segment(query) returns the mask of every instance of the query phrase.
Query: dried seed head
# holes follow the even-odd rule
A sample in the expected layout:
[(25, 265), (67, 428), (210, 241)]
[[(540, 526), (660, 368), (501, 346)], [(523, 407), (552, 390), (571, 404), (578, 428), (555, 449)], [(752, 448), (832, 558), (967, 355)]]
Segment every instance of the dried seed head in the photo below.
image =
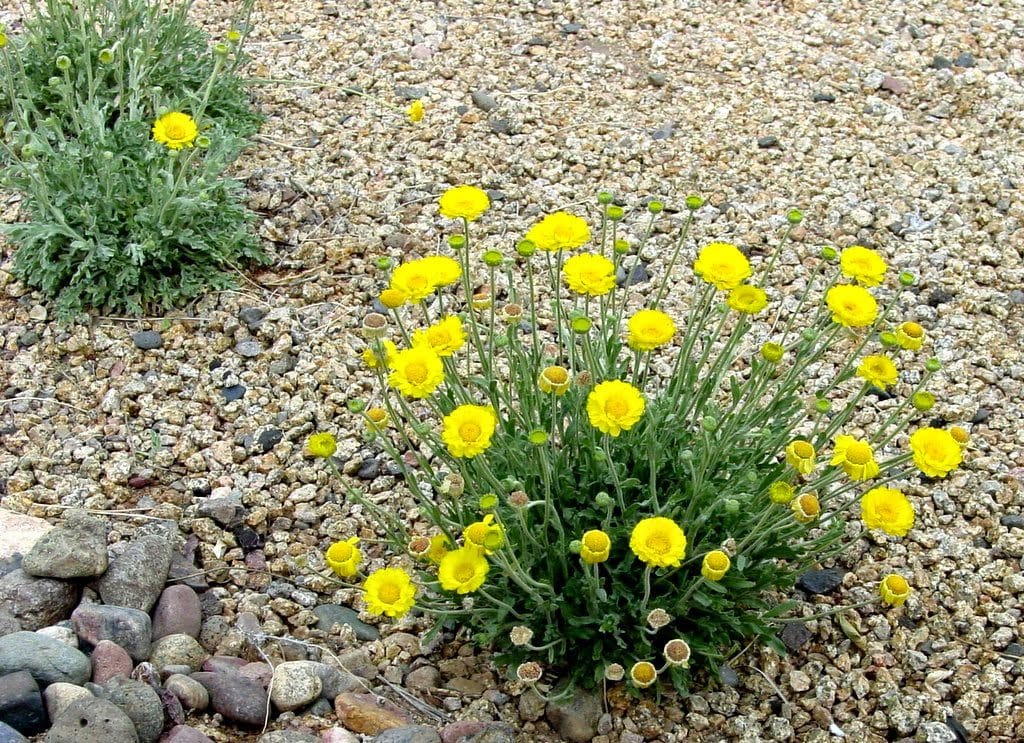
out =
[(661, 608), (655, 608), (648, 613), (646, 621), (651, 628), (657, 630), (669, 624), (672, 620), (672, 616), (663, 609)]
[(510, 630), (509, 637), (513, 645), (520, 647), (527, 645), (532, 641), (534, 634), (532, 629), (521, 625), (517, 625)]
[(519, 680), (527, 684), (533, 684), (537, 682), (541, 679), (543, 672), (542, 667), (537, 662), (529, 661), (518, 666), (516, 673)]
[(687, 642), (678, 638), (667, 641), (663, 649), (663, 654), (666, 661), (670, 666), (684, 668), (688, 667), (691, 654), (691, 649)]

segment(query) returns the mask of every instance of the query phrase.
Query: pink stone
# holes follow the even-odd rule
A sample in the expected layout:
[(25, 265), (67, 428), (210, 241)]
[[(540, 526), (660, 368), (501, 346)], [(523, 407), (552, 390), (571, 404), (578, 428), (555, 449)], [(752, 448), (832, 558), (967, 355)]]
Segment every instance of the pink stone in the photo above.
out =
[(153, 639), (156, 640), (172, 634), (185, 634), (198, 639), (201, 630), (202, 612), (199, 598), (195, 591), (187, 585), (174, 585), (167, 588), (161, 593), (153, 613)]
[(99, 684), (103, 684), (112, 677), (120, 675), (129, 677), (134, 667), (132, 659), (126, 651), (115, 643), (109, 640), (101, 640), (96, 645), (91, 655), (92, 669), (92, 682)]
[(194, 728), (183, 725), (177, 725), (166, 733), (159, 739), (159, 743), (214, 743), (209, 737)]

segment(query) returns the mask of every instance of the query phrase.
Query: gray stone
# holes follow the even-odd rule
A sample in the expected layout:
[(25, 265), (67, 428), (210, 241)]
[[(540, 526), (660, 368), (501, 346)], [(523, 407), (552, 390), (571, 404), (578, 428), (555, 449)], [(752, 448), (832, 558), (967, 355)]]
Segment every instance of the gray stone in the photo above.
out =
[(183, 634), (198, 638), (201, 630), (202, 618), (202, 611), (199, 597), (193, 589), (185, 585), (172, 585), (165, 589), (161, 594), (152, 615), (153, 638), (157, 640), (168, 635)]
[(110, 640), (122, 648), (137, 662), (148, 658), (151, 647), (151, 621), (149, 615), (139, 609), (113, 605), (83, 604), (72, 613), (72, 621), (74, 628), (80, 639), (92, 645), (96, 645), (102, 640)]
[(787, 622), (782, 629), (779, 636), (786, 648), (793, 652), (798, 650), (811, 639), (811, 633), (803, 622)]
[(773, 135), (764, 136), (757, 139), (757, 146), (762, 149), (775, 148), (779, 147), (779, 139)]
[(230, 491), (227, 495), (206, 498), (198, 502), (197, 515), (204, 517), (211, 518), (220, 525), (230, 528), (242, 522), (246, 511), (240, 491)]
[(516, 743), (517, 739), (516, 730), (510, 725), (503, 723), (494, 723), (488, 724), (485, 729), (477, 733), (466, 739), (464, 743)]
[(46, 729), (48, 720), (39, 687), (32, 675), (25, 670), (0, 676), (0, 720), (25, 735), (35, 735)]
[(88, 658), (78, 650), (52, 638), (32, 632), (21, 631), (0, 638), (0, 674), (12, 673), (17, 671), (26, 670), (43, 686), (56, 682), (67, 682), (75, 684), (81, 684), (87, 681), (90, 675), (90, 664)]
[(212, 709), (227, 719), (244, 725), (263, 726), (268, 707), (268, 699), (267, 692), (259, 682), (236, 673), (218, 673), (198, 672), (191, 677), (200, 682), (209, 693)]
[(194, 728), (183, 725), (177, 725), (165, 734), (161, 740), (161, 743), (214, 743), (209, 737)]
[(834, 568), (828, 569), (810, 570), (801, 575), (797, 580), (796, 586), (808, 594), (819, 595), (829, 593), (837, 589), (841, 584), (845, 571)]
[(23, 629), (21, 622), (12, 614), (6, 606), (0, 605), (0, 636), (6, 635)]
[(254, 307), (246, 307), (239, 311), (238, 319), (252, 331), (256, 329), (261, 323), (266, 314), (262, 308)]
[(132, 339), (137, 348), (144, 350), (151, 350), (163, 348), (163, 339), (159, 332), (149, 330), (138, 332), (132, 335)]
[(532, 690), (526, 690), (519, 698), (517, 705), (518, 714), (520, 718), (526, 721), (537, 721), (543, 716), (546, 706), (546, 702), (542, 697)]
[(498, 104), (495, 98), (490, 94), (483, 90), (478, 90), (471, 93), (471, 98), (474, 105), (485, 112), (490, 112), (497, 108)]
[(440, 673), (438, 669), (432, 666), (426, 665), (415, 669), (407, 673), (404, 680), (404, 684), (407, 688), (422, 691), (427, 691), (438, 687), (440, 683)]
[(92, 666), (92, 682), (102, 684), (115, 676), (130, 676), (134, 666), (133, 659), (122, 647), (113, 641), (104, 639), (97, 642), (90, 656)]
[(292, 711), (308, 705), (320, 697), (323, 686), (319, 672), (315, 666), (320, 665), (309, 661), (291, 661), (281, 663), (274, 669), (270, 695), (271, 700), (279, 711)]
[(345, 670), (340, 670), (325, 663), (310, 661), (304, 661), (312, 664), (313, 668), (320, 678), (322, 687), (321, 697), (331, 700), (339, 694), (357, 689), (364, 686), (363, 681), (353, 673)]
[(647, 79), (650, 84), (655, 87), (664, 87), (667, 83), (667, 74), (660, 72), (652, 72), (648, 74)]
[(54, 722), (46, 739), (46, 743), (126, 743), (139, 743), (139, 739), (132, 721), (121, 709), (111, 702), (103, 699), (84, 698), (71, 703)]
[(240, 399), (246, 394), (246, 388), (242, 385), (232, 385), (222, 389), (221, 393), (225, 400), (225, 402), (232, 402)]
[(314, 735), (298, 731), (279, 730), (265, 733), (258, 738), (256, 743), (320, 743), (320, 739)]
[(836, 99), (835, 95), (828, 93), (821, 92), (817, 92), (812, 95), (812, 102), (818, 102), (833, 103)]
[(58, 682), (49, 685), (43, 693), (44, 701), (49, 719), (55, 720), (74, 702), (83, 698), (92, 698), (93, 694), (88, 690), (78, 685), (62, 682)]
[(147, 684), (135, 679), (120, 677), (113, 677), (103, 687), (102, 697), (117, 705), (133, 722), (140, 743), (154, 743), (162, 732), (164, 723), (163, 705), (157, 692)]
[(20, 568), (0, 577), (0, 605), (26, 630), (35, 630), (55, 623), (66, 618), (78, 601), (79, 589), (74, 584), (60, 580), (47, 578), (36, 578), (27, 574)]
[(547, 720), (564, 739), (573, 743), (588, 743), (597, 733), (597, 724), (603, 710), (601, 699), (598, 695), (577, 688), (573, 690), (572, 695), (568, 700), (557, 702), (549, 702), (546, 709)]
[(957, 57), (953, 62), (953, 66), (963, 68), (971, 68), (975, 66), (976, 62), (974, 56), (968, 52), (964, 52), (957, 56)]
[(325, 604), (314, 607), (313, 611), (318, 619), (317, 628), (328, 632), (335, 624), (348, 625), (353, 629), (357, 639), (367, 642), (379, 639), (379, 631), (374, 627), (360, 620), (357, 612), (347, 607), (334, 604)]
[(428, 95), (428, 91), (425, 87), (417, 86), (395, 86), (395, 95), (400, 98), (406, 101), (411, 101), (424, 98)]
[(208, 654), (195, 638), (189, 635), (181, 634), (164, 636), (153, 644), (149, 659), (158, 670), (162, 670), (169, 665), (186, 665), (194, 671), (200, 670)]
[(57, 640), (77, 649), (79, 649), (79, 641), (69, 621), (65, 620), (61, 623), (41, 628), (35, 631), (39, 634), (45, 635)]
[(95, 577), (103, 574), (108, 567), (107, 548), (107, 525), (103, 520), (90, 516), (86, 512), (75, 509), (68, 512), (66, 524), (52, 529), (40, 538), (24, 558), (22, 568), (28, 574), (36, 577), (65, 578)]
[(249, 339), (251, 340), (244, 340), (237, 343), (234, 349), (237, 354), (246, 358), (253, 358), (259, 355), (263, 350), (262, 345), (257, 341)]
[(205, 710), (209, 705), (209, 694), (203, 685), (189, 676), (180, 674), (173, 674), (164, 681), (164, 688), (171, 692), (181, 703), (185, 708), (200, 711)]
[(132, 541), (124, 552), (112, 562), (109, 568), (98, 584), (98, 591), (104, 603), (137, 609), (146, 612), (152, 608), (164, 586), (171, 563), (172, 547), (170, 541), (153, 534), (139, 537)]
[(1000, 524), (1008, 528), (1024, 529), (1024, 515), (1020, 514), (1008, 514), (1000, 517)]
[(434, 728), (423, 725), (407, 725), (383, 731), (372, 739), (372, 743), (441, 743), (441, 737)]
[(29, 743), (29, 739), (25, 737), (15, 729), (0, 721), (0, 743)]
[(952, 68), (953, 64), (947, 57), (940, 55), (935, 55), (929, 67), (933, 69), (947, 69)]

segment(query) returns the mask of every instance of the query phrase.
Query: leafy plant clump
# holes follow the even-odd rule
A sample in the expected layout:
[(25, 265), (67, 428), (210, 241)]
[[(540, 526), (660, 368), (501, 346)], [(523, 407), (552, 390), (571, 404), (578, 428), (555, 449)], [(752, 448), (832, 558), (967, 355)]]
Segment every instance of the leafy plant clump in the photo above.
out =
[(0, 111), (5, 125), (0, 153), (5, 165), (4, 186), (20, 191), (29, 221), (3, 226), (16, 245), (15, 270), (20, 280), (55, 299), (59, 317), (67, 320), (89, 307), (138, 313), (148, 306), (170, 307), (205, 290), (232, 286), (232, 269), (244, 260), (266, 261), (250, 225), (252, 216), (240, 202), (240, 184), (223, 176), (259, 128), (261, 118), (249, 102), (238, 68), (247, 61), (243, 46), (252, 0), (243, 1), (240, 21), (224, 41), (211, 45), (206, 35), (187, 19), (190, 1), (165, 5), (154, 0), (85, 0), (76, 3), (40, 0), (20, 39), (4, 37), (1, 52), (5, 83), (0, 91)]
[[(892, 320), (910, 274), (892, 275), (880, 253), (859, 245), (800, 256), (809, 273), (793, 297), (771, 287), (777, 261), (802, 214), (791, 210), (781, 244), (756, 264), (730, 242), (692, 243), (689, 234), (702, 199), (690, 196), (659, 280), (649, 287), (629, 286), (630, 256), (650, 249), (664, 206), (652, 200), (635, 228), (639, 246), (627, 241), (624, 210), (602, 192), (597, 230), (578, 216), (560, 211), (542, 218), (510, 251), (477, 251), (472, 228), (490, 206), (484, 191), (462, 185), (441, 196), (440, 213), (455, 222), (451, 253), (410, 260), (394, 268), (379, 299), (390, 315), (369, 314), (363, 327), (368, 343), (362, 357), (378, 379), (373, 406), (354, 403), (370, 436), (400, 467), (430, 531), (411, 534), (394, 515), (351, 487), (348, 492), (380, 520), (392, 543), (417, 568), (388, 567), (361, 583), (368, 611), (398, 618), (415, 607), (465, 624), (480, 643), (497, 647), (525, 684), (537, 684), (546, 665), (584, 685), (624, 680), (637, 690), (663, 679), (685, 691), (695, 667), (713, 671), (753, 638), (780, 650), (778, 623), (795, 605), (779, 601), (799, 573), (833, 555), (869, 529), (882, 539), (903, 537), (914, 527), (915, 509), (898, 485), (921, 474), (941, 478), (960, 465), (967, 432), (923, 426), (907, 436), (909, 425), (935, 402), (925, 387), (940, 364), (919, 358), (927, 333), (917, 322)], [(890, 573), (854, 603), (900, 606), (912, 592), (906, 577)], [(361, 581), (358, 538), (332, 543), (325, 560), (338, 577)], [(675, 318), (665, 310), (683, 257), (695, 279)], [(334, 452), (333, 434), (324, 431), (309, 440), (310, 453), (327, 458)], [(858, 516), (863, 530), (847, 530), (849, 516)], [(891, 389), (883, 401), (867, 393)]]

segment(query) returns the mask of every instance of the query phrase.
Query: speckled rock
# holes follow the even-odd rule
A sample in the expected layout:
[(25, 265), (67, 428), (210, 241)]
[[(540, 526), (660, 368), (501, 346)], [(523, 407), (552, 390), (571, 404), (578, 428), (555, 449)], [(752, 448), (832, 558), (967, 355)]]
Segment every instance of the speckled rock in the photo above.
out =
[(140, 743), (132, 720), (121, 709), (111, 702), (103, 699), (83, 698), (71, 703), (53, 723), (46, 739), (46, 743), (111, 743), (115, 740), (119, 743)]
[(33, 632), (21, 631), (0, 638), (0, 675), (23, 670), (28, 671), (42, 687), (55, 682), (66, 682), (74, 684), (81, 684), (88, 680), (90, 675), (90, 664), (88, 658), (78, 650), (51, 638)]
[(154, 743), (162, 732), (164, 723), (163, 706), (157, 692), (147, 684), (132, 678), (114, 677), (103, 685), (102, 697), (118, 706), (132, 721), (135, 727), (140, 743)]
[(402, 711), (391, 703), (378, 704), (377, 698), (369, 694), (355, 693), (344, 693), (335, 698), (335, 711), (339, 719), (345, 727), (354, 732), (375, 735), (389, 729), (409, 725), (410, 721)]
[(173, 634), (161, 638), (153, 643), (149, 659), (159, 671), (170, 665), (185, 665), (196, 671), (200, 669), (208, 656), (208, 654), (195, 638), (186, 634)]
[(102, 640), (109, 640), (122, 648), (136, 661), (145, 660), (149, 655), (151, 648), (151, 625), (149, 615), (143, 611), (129, 607), (93, 604), (82, 604), (72, 613), (71, 620), (74, 628), (80, 639), (95, 646)]
[(66, 524), (52, 529), (40, 538), (24, 558), (23, 569), (27, 574), (34, 576), (67, 579), (101, 576), (108, 568), (107, 547), (107, 524), (101, 519), (93, 517), (83, 511), (71, 510), (66, 514)]
[(185, 634), (195, 638), (199, 637), (202, 621), (202, 610), (198, 595), (192, 588), (186, 585), (172, 585), (163, 590), (152, 613), (153, 635), (155, 640), (174, 634)]
[(274, 668), (270, 694), (271, 701), (279, 711), (292, 711), (310, 704), (320, 696), (323, 686), (316, 664), (309, 661), (293, 661), (281, 663)]
[(205, 710), (209, 704), (209, 694), (203, 685), (189, 676), (181, 674), (171, 674), (164, 682), (164, 687), (178, 698), (184, 708), (199, 711)]
[(105, 604), (128, 607), (147, 612), (153, 607), (164, 586), (171, 563), (172, 546), (167, 539), (153, 534), (146, 534), (132, 541), (122, 554), (114, 560), (98, 583), (98, 591)]
[(268, 708), (268, 699), (266, 690), (257, 682), (235, 673), (220, 673), (198, 672), (191, 676), (203, 685), (209, 694), (211, 708), (228, 719), (244, 725), (256, 726), (263, 725)]
[(75, 584), (62, 580), (47, 578), (37, 578), (29, 575), (20, 569), (16, 569), (0, 578), (0, 604), (10, 616), (16, 620), (23, 630), (36, 630), (66, 618), (78, 601), (79, 589)]

